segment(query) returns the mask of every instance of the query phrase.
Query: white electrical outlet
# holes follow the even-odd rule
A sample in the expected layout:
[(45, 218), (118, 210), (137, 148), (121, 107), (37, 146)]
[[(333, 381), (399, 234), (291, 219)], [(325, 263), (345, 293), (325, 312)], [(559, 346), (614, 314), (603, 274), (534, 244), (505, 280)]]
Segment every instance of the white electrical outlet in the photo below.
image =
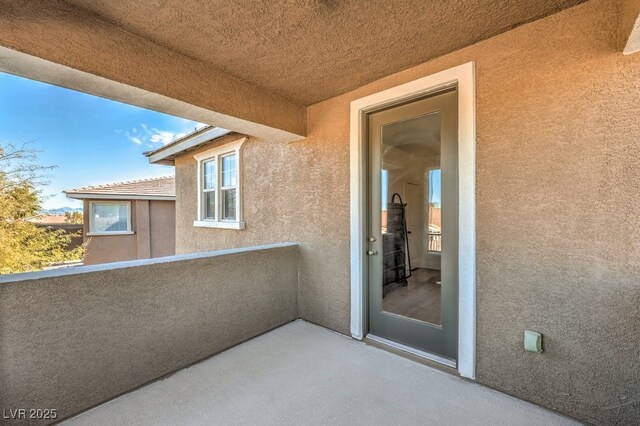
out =
[(539, 353), (543, 352), (542, 345), (542, 335), (537, 332), (529, 330), (524, 330), (524, 350), (532, 352)]

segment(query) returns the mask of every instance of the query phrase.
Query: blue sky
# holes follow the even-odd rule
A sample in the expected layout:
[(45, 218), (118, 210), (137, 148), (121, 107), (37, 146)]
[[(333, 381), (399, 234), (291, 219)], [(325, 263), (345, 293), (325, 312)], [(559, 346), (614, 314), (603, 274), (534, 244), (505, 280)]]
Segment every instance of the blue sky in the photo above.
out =
[(48, 209), (66, 206), (81, 207), (81, 201), (66, 198), (61, 191), (84, 186), (151, 177), (170, 175), (174, 173), (173, 166), (151, 165), (142, 153), (162, 146), (202, 125), (199, 123), (31, 80), (7, 74), (0, 73), (0, 146), (11, 142), (34, 141), (32, 148), (42, 151), (39, 155), (39, 163), (43, 165), (53, 165), (58, 167), (47, 173), (50, 184), (42, 190), (45, 197), (44, 208)]

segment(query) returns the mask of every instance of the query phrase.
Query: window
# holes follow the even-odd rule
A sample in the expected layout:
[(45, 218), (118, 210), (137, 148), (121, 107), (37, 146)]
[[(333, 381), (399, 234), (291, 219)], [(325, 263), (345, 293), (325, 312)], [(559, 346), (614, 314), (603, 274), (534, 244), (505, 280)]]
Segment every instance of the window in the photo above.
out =
[(428, 223), (428, 251), (440, 253), (441, 251), (442, 238), (441, 221), (441, 170), (439, 169), (429, 170), (428, 176), (429, 188)]
[(131, 202), (103, 201), (91, 201), (89, 204), (89, 235), (105, 235), (132, 234), (131, 225)]
[(222, 204), (222, 220), (236, 220), (236, 200), (237, 180), (236, 157), (236, 153), (221, 156), (222, 169), (221, 167), (222, 177), (221, 192), (223, 201)]
[(220, 146), (193, 156), (198, 161), (198, 216), (194, 222), (194, 226), (215, 228), (244, 229), (241, 212), (241, 197), (240, 178), (241, 148), (246, 138)]
[(216, 162), (214, 159), (203, 162), (204, 183), (203, 187), (204, 205), (204, 213), (203, 218), (206, 219), (215, 220), (216, 189), (217, 185)]

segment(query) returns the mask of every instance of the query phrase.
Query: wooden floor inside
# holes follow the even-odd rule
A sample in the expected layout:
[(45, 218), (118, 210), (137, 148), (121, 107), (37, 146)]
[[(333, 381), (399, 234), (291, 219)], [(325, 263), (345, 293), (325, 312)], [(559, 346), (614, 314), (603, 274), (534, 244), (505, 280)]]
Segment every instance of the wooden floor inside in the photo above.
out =
[(439, 270), (428, 269), (424, 268), (418, 268), (412, 271), (411, 276), (408, 280), (408, 286), (394, 289), (383, 298), (383, 307), (384, 311), (416, 319), (437, 325), (441, 324), (441, 289), (439, 283), (441, 279), (441, 275)]

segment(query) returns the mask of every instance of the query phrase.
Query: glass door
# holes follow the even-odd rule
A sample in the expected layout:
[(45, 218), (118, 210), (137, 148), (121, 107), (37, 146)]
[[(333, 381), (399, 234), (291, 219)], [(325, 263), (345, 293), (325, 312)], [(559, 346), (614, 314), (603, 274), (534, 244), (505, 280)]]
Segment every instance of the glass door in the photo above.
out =
[(453, 88), (424, 98), (370, 114), (368, 118), (368, 212), (369, 332), (376, 336), (450, 359), (455, 360), (457, 352), (458, 317), (457, 242), (457, 90)]

